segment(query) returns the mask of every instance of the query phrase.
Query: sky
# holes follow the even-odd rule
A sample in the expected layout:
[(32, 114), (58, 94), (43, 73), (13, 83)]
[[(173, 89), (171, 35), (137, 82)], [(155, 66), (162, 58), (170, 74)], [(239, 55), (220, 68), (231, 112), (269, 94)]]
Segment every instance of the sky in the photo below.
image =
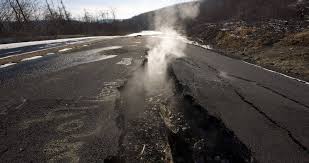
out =
[(65, 4), (68, 9), (72, 14), (73, 17), (78, 17), (82, 15), (85, 8), (89, 13), (94, 13), (111, 8), (115, 8), (116, 10), (116, 15), (117, 19), (126, 19), (145, 12), (150, 11), (171, 5), (184, 2), (193, 1), (191, 0), (63, 0)]

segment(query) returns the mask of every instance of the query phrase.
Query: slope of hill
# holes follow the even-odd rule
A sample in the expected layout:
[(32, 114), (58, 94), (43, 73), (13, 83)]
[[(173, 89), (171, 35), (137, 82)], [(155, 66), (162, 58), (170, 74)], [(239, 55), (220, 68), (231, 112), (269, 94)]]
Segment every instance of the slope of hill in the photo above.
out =
[[(182, 9), (189, 6), (189, 7), (198, 4), (200, 5), (200, 12), (199, 16), (195, 20), (196, 22), (200, 21), (207, 22), (216, 22), (232, 20), (237, 20), (256, 21), (264, 19), (283, 19), (300, 18), (301, 16), (300, 10), (309, 6), (308, 2), (297, 0), (271, 0), (273, 1), (265, 0), (203, 0), (201, 1), (196, 1), (179, 4), (167, 7), (157, 10), (141, 14), (134, 17), (129, 20), (133, 24), (137, 24), (138, 28), (149, 29), (153, 28), (153, 24), (156, 15), (165, 15), (161, 13), (163, 13), (167, 10), (175, 10), (178, 16), (183, 12)], [(305, 12), (309, 15), (308, 11)], [(167, 16), (166, 19), (170, 19)]]
[(309, 27), (309, 1), (285, 0), (274, 0), (270, 1), (264, 0), (219, 0), (217, 1), (207, 0), (201, 3), (201, 12), (198, 18), (187, 27), (187, 33), (193, 39), (203, 44), (211, 44), (215, 49), (223, 54), (240, 59), (272, 69), (296, 77), (301, 78), (308, 81), (309, 79)]
[(234, 19), (239, 19), (251, 21), (266, 18), (289, 18), (297, 16), (297, 11), (295, 7), (297, 0), (270, 0), (272, 1), (266, 0), (206, 0), (201, 3), (201, 13), (200, 17), (202, 20), (211, 21), (229, 20)]

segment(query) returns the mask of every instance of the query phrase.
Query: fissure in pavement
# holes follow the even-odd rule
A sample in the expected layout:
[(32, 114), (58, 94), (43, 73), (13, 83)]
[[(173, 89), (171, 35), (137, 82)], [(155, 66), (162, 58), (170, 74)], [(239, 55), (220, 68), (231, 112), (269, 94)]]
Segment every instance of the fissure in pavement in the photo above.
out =
[[(235, 162), (239, 163), (244, 162), (255, 162), (250, 150), (225, 126), (221, 120), (208, 114), (207, 109), (199, 105), (193, 97), (185, 93), (185, 88), (177, 79), (171, 67), (169, 70), (170, 77), (174, 79), (174, 96), (169, 100), (167, 108), (169, 113), (172, 114), (172, 118), (178, 126), (179, 130), (174, 131), (167, 125), (168, 131), (168, 135), (173, 157), (174, 162), (197, 162), (201, 163), (206, 162)], [(165, 119), (171, 116), (171, 115), (166, 114)], [(175, 119), (174, 115), (179, 115)]]
[[(200, 163), (207, 162), (235, 162), (239, 163), (244, 162), (255, 162), (250, 150), (222, 123), (220, 119), (209, 115), (206, 108), (201, 107), (192, 96), (186, 95), (184, 92), (185, 87), (177, 79), (172, 69), (169, 67), (169, 77), (173, 82), (173, 92), (167, 95), (163, 93), (149, 97), (146, 94), (145, 83), (141, 83), (137, 84), (136, 81), (142, 81), (143, 75), (139, 76), (138, 80), (134, 74), (123, 86), (119, 87), (120, 96), (116, 103), (116, 108), (119, 114), (118, 119), (118, 126), (122, 133), (119, 140), (119, 151), (117, 156), (108, 157), (105, 161), (114, 163), (123, 162), (166, 162), (185, 163), (196, 162)], [(136, 74), (143, 74), (148, 62), (146, 60)]]

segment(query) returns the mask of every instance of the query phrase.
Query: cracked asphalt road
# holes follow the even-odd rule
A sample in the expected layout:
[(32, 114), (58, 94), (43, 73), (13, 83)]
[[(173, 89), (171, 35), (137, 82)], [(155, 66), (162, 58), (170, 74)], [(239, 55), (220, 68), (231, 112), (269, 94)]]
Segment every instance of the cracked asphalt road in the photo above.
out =
[[(40, 59), (27, 62), (20, 63), (11, 67), (0, 69), (1, 76), (0, 119), (0, 152), (1, 162), (53, 162), (57, 161), (72, 162), (101, 162), (110, 157), (117, 156), (121, 145), (119, 144), (123, 129), (119, 127), (118, 121), (120, 114), (116, 107), (117, 101), (119, 94), (118, 88), (121, 87), (134, 71), (142, 65), (145, 56), (146, 48), (135, 40), (144, 41), (144, 39), (126, 38), (107, 40), (103, 40), (85, 48), (63, 54), (55, 54), (51, 56), (46, 56)], [(131, 61), (124, 64), (118, 64), (124, 58)], [(118, 46), (120, 48), (110, 48), (108, 51), (101, 48)], [(142, 150), (140, 146), (136, 146), (138, 153)], [(153, 127), (157, 124), (153, 122)]]
[[(147, 51), (145, 37), (135, 38), (131, 37), (99, 41), (87, 47), (61, 54), (55, 54), (31, 61), (0, 69), (0, 159), (4, 162), (54, 162), (58, 161), (67, 162), (124, 162), (168, 162), (169, 144), (165, 130), (165, 125), (158, 110), (158, 105), (162, 105), (161, 97), (144, 97), (143, 93), (138, 90), (132, 96), (140, 97), (141, 101), (140, 106), (130, 106), (133, 111), (135, 107), (144, 107), (135, 117), (127, 118), (125, 113), (128, 106), (125, 97), (131, 95), (119, 90), (142, 64)], [(178, 82), (184, 89), (183, 96), (190, 95), (210, 115), (220, 119), (227, 128), (251, 151), (254, 158), (259, 162), (308, 162), (309, 132), (309, 86), (303, 83), (215, 53), (189, 44), (186, 51), (187, 57), (178, 59), (171, 64), (171, 68)], [(117, 46), (121, 48), (104, 51), (95, 49)]]
[(309, 85), (300, 82), (265, 70), (248, 64), (238, 60), (233, 59), (196, 47), (190, 46), (187, 50), (188, 57), (180, 59), (173, 63), (172, 66), (177, 79), (185, 89), (185, 94), (191, 95), (201, 106), (207, 110), (209, 114), (218, 117), (251, 151), (258, 162), (309, 162), (308, 158), (309, 137), (308, 133), (309, 129)]

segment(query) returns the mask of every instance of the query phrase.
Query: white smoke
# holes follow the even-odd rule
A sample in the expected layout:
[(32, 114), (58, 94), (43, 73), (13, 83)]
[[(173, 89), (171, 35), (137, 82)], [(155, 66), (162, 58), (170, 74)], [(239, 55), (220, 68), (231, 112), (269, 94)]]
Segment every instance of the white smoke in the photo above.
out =
[[(152, 35), (152, 37), (149, 36), (147, 47), (151, 50), (148, 51), (148, 63), (146, 69), (140, 69), (134, 73), (133, 77), (129, 80), (125, 87), (122, 91), (122, 97), (126, 103), (125, 115), (126, 119), (135, 118), (139, 113), (143, 113), (146, 104), (144, 98), (150, 96), (154, 96), (161, 95), (165, 97), (171, 95), (171, 90), (172, 82), (167, 81), (167, 74), (168, 64), (177, 58), (184, 57), (185, 55), (186, 43), (180, 40), (185, 38), (178, 31), (185, 20), (194, 18), (198, 13), (198, 5), (186, 5), (186, 7), (167, 8), (162, 12), (157, 12), (155, 18), (155, 24), (157, 32), (145, 32), (129, 35), (130, 36), (148, 35)], [(157, 36), (153, 36), (154, 33)]]
[[(163, 35), (159, 37), (156, 37), (158, 40), (153, 41), (153, 37), (148, 40), (148, 46), (150, 49), (148, 53), (148, 65), (147, 69), (148, 81), (148, 85), (147, 85), (150, 90), (156, 90), (161, 87), (167, 85), (167, 72), (168, 64), (175, 59), (185, 56), (186, 43), (179, 40), (185, 38), (185, 33), (182, 28), (185, 21), (195, 18), (199, 13), (199, 2), (193, 3), (188, 3), (171, 7), (165, 8), (155, 13), (154, 25), (156, 31), (160, 31)], [(182, 30), (182, 34), (178, 33)]]
[(190, 3), (186, 3), (169, 7), (164, 8), (155, 12), (154, 22), (153, 22), (155, 30), (158, 31), (164, 32), (166, 28), (175, 30), (176, 29), (181, 29), (178, 27), (183, 27), (185, 21), (192, 19), (193, 19), (198, 16), (199, 12), (200, 3), (198, 2), (192, 2)]
[(154, 42), (150, 42), (149, 44), (154, 44), (149, 47), (152, 47), (148, 53), (148, 65), (147, 70), (148, 80), (148, 84), (152, 84), (151, 86), (156, 88), (158, 86), (162, 85), (166, 80), (166, 74), (168, 66), (168, 65), (173, 59), (177, 58), (184, 57), (184, 53), (185, 45), (184, 43), (179, 43), (179, 41), (177, 38), (182, 37), (174, 30), (172, 30), (167, 28), (163, 31), (164, 35), (165, 36), (159, 37), (156, 38), (160, 39)]

